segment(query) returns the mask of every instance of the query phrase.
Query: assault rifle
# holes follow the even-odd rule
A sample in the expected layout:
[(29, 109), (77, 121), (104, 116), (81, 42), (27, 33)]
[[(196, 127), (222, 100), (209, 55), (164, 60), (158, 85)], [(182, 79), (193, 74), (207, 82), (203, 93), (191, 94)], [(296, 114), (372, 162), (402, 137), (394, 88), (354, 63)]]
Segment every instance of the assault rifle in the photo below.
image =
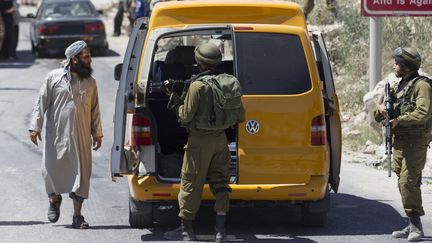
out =
[(391, 94), (390, 84), (387, 82), (385, 86), (385, 111), (386, 111), (384, 123), (385, 129), (385, 154), (387, 155), (388, 165), (388, 177), (391, 177), (391, 172), (392, 168), (391, 167), (392, 143), (392, 125), (390, 121), (390, 120), (394, 118), (393, 97), (392, 92)]
[(162, 82), (154, 82), (150, 83), (149, 89), (149, 93), (164, 93), (167, 91), (165, 90), (170, 90), (172, 92), (181, 93), (184, 87), (187, 80), (179, 80), (169, 79)]
[(207, 70), (196, 75), (192, 75), (190, 79), (184, 80), (177, 80), (169, 79), (163, 82), (150, 83), (149, 92), (154, 93), (158, 92), (160, 93), (164, 93), (168, 95), (175, 92), (181, 96), (177, 99), (172, 99), (172, 95), (167, 105), (167, 109), (170, 110), (174, 109), (178, 105), (182, 103), (185, 98), (191, 83), (193, 81), (202, 76), (210, 74), (213, 70)]
[(180, 95), (184, 92), (186, 93), (189, 88), (191, 82), (202, 76), (209, 74), (210, 74), (211, 70), (207, 70), (196, 75), (192, 75), (190, 79), (184, 80), (180, 80), (168, 79), (162, 82), (150, 82), (149, 85), (149, 93), (166, 93), (166, 91), (174, 92), (179, 94)]

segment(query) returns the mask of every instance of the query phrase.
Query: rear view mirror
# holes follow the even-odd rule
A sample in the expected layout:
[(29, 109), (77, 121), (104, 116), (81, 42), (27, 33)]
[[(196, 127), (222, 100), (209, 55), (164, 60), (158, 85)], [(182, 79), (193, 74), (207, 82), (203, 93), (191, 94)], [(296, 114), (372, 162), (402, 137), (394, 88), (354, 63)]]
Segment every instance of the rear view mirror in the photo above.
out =
[(35, 18), (35, 15), (32, 13), (30, 13), (25, 16), (28, 18)]
[(114, 72), (114, 79), (117, 81), (119, 81), (121, 76), (123, 65), (121, 62), (119, 65), (118, 63), (115, 67)]

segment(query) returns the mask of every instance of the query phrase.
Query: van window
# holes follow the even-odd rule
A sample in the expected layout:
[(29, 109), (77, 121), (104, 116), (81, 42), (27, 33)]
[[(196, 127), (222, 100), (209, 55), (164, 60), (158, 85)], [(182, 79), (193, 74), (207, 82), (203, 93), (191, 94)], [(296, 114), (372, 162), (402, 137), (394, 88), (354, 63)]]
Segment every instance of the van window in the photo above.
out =
[(192, 75), (200, 73), (200, 71), (195, 59), (194, 52), (195, 48), (200, 44), (206, 42), (210, 42), (218, 46), (222, 54), (222, 64), (220, 68), (226, 73), (233, 74), (234, 70), (233, 65), (232, 44), (231, 35), (223, 35), (219, 34), (209, 35), (196, 35), (185, 33), (189, 35), (170, 36), (161, 38), (157, 41), (157, 47), (154, 54), (151, 71), (150, 83), (160, 83), (167, 79), (182, 80), (188, 80)]
[(295, 35), (271, 33), (236, 33), (236, 56), (238, 72), (238, 77), (242, 84), (242, 89), (244, 94), (298, 94), (303, 93), (311, 89), (311, 82), (307, 64), (303, 48), (299, 37)]

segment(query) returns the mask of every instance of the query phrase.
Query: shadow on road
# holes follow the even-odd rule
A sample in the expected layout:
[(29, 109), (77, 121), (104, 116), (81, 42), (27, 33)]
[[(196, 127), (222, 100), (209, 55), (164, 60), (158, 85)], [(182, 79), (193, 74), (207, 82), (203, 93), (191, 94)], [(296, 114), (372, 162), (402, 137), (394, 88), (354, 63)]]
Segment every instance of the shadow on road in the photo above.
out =
[(48, 224), (48, 222), (38, 221), (0, 221), (0, 226), (28, 226), (35, 225)]
[(21, 51), (17, 51), (16, 55), (19, 58), (13, 61), (9, 61), (5, 59), (0, 59), (0, 69), (3, 68), (14, 68), (18, 69), (23, 68), (28, 68), (33, 65), (35, 61), (35, 57), (34, 56), (31, 52), (30, 50), (19, 50)]
[[(316, 242), (307, 238), (313, 236), (326, 236), (345, 235), (349, 236), (378, 235), (390, 235), (392, 231), (406, 227), (407, 221), (396, 210), (384, 201), (379, 199), (369, 199), (347, 194), (331, 194), (331, 209), (328, 215), (326, 227), (307, 227), (301, 225), (301, 211), (299, 206), (295, 206), (287, 208), (279, 206), (275, 207), (232, 208), (230, 211), (227, 224), (228, 235), (235, 238), (233, 241), (256, 242), (279, 242), (284, 241), (307, 242)], [(214, 215), (211, 208), (206, 207), (201, 209), (195, 221), (196, 234), (199, 235), (209, 236), (213, 235)], [(150, 229), (150, 233), (141, 236), (141, 241), (163, 241), (163, 233), (168, 230), (172, 230), (173, 226), (169, 226), (163, 225)], [(165, 219), (164, 221), (168, 222), (177, 220), (175, 214), (170, 214), (171, 219)]]
[[(115, 51), (111, 49), (108, 49), (104, 55), (99, 54), (96, 50), (92, 51), (91, 54), (92, 58), (98, 57), (96, 58), (105, 57), (116, 57), (121, 55)], [(42, 58), (52, 59), (53, 58), (57, 59), (58, 58), (65, 59), (64, 51), (54, 51), (54, 49), (51, 53), (47, 54), (47, 56)]]
[[(5, 59), (0, 59), (0, 69), (5, 68), (23, 69), (28, 68), (35, 64), (37, 60), (33, 53), (29, 50), (20, 50), (22, 51), (17, 51), (17, 55), (18, 59), (11, 61), (9, 61)], [(93, 56), (98, 58), (103, 57), (116, 57), (121, 55), (113, 50), (109, 49), (106, 54), (102, 56), (95, 53)], [(59, 52), (51, 55), (46, 58), (50, 59), (65, 58), (63, 52)]]
[[(90, 228), (87, 230), (120, 230), (128, 229), (132, 228), (128, 225), (90, 225)], [(55, 227), (62, 227), (68, 229), (76, 229), (72, 227), (71, 224), (63, 224), (61, 225), (52, 225)]]

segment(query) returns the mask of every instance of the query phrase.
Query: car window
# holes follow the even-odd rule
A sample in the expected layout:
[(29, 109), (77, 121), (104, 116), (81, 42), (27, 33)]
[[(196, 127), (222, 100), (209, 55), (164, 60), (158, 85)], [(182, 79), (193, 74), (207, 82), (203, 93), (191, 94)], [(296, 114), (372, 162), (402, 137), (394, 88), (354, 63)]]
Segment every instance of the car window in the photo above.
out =
[(95, 16), (96, 14), (95, 10), (92, 7), (89, 3), (85, 2), (80, 2), (62, 3), (56, 2), (54, 3), (50, 3), (46, 4), (42, 14), (44, 19), (45, 18), (63, 18), (78, 17)]
[(242, 32), (236, 34), (235, 42), (238, 77), (242, 84), (242, 89), (244, 94), (298, 94), (303, 93), (311, 89), (311, 82), (307, 63), (302, 45), (300, 39), (297, 35), (272, 33)]

